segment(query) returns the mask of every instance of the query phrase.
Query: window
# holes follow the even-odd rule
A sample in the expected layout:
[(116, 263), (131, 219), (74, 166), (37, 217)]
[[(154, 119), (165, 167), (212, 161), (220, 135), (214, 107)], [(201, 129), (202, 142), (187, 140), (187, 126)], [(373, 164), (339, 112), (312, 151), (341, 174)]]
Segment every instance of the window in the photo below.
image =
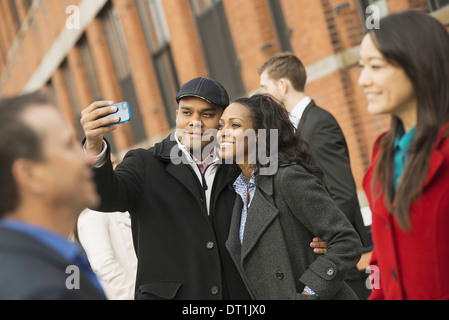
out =
[(445, 6), (449, 5), (449, 0), (428, 0), (428, 5), (431, 12), (434, 11), (435, 11)]
[(72, 76), (66, 59), (65, 59), (60, 68), (61, 68), (65, 86), (67, 90), (68, 96), (70, 101), (70, 105), (72, 110), (72, 114), (74, 118), (74, 123), (76, 131), (76, 137), (80, 142), (83, 137), (83, 129), (80, 123), (81, 113), (79, 108), (79, 104)]
[(129, 74), (131, 69), (127, 55), (126, 48), (125, 38), (124, 38), (122, 29), (117, 12), (115, 10), (110, 3), (109, 3), (103, 13), (102, 20), (103, 24), (108, 45), (115, 69), (119, 78), (124, 78)]
[(277, 36), (279, 44), (280, 51), (288, 51), (292, 52), (293, 50), (291, 46), (290, 40), (289, 38), (291, 34), (292, 30), (287, 28), (284, 17), (280, 0), (267, 0), (268, 5), (270, 12), (271, 17)]
[(213, 6), (213, 4), (218, 2), (222, 0), (192, 0), (192, 6), (193, 10), (196, 15), (200, 15)]
[(21, 22), (17, 7), (15, 1), (16, 0), (11, 0), (9, 1), (12, 15), (17, 28), (19, 30), (21, 26)]
[[(91, 101), (99, 101), (103, 100), (103, 98), (94, 65), (94, 61), (92, 55), (85, 33), (79, 41), (77, 45), (81, 53), (84, 68), (86, 73), (87, 81), (89, 85), (90, 93), (93, 100)], [(109, 142), (112, 150), (117, 150), (116, 147), (114, 136), (112, 133), (106, 133), (105, 136)]]
[(245, 89), (240, 70), (240, 62), (237, 56), (222, 0), (191, 0), (192, 9), (195, 16), (197, 29), (201, 39), (201, 43), (208, 70), (209, 77), (223, 84), (227, 91), (231, 100), (241, 96), (245, 95)]
[(147, 46), (151, 56), (158, 81), (161, 94), (164, 104), (168, 121), (171, 127), (175, 126), (175, 121), (176, 115), (175, 111), (177, 107), (175, 97), (179, 89), (179, 84), (170, 46), (170, 37), (167, 26), (161, 0), (135, 0), (139, 10), (140, 18), (146, 41)]
[(30, 8), (32, 4), (32, 0), (23, 0), (24, 4), (25, 7), (29, 9)]
[(132, 124), (130, 127), (136, 144), (143, 141), (147, 138), (140, 110), (137, 99), (131, 74), (131, 68), (127, 51), (125, 39), (119, 17), (112, 4), (109, 1), (100, 14), (104, 29), (108, 46), (121, 91), (124, 100), (128, 101), (131, 107), (132, 117)]
[(94, 66), (94, 63), (90, 49), (88, 45), (87, 39), (84, 34), (77, 44), (80, 50), (83, 62), (87, 77), (87, 79), (91, 93), (92, 98), (96, 101), (104, 100), (101, 91), (100, 86), (98, 82), (97, 77)]

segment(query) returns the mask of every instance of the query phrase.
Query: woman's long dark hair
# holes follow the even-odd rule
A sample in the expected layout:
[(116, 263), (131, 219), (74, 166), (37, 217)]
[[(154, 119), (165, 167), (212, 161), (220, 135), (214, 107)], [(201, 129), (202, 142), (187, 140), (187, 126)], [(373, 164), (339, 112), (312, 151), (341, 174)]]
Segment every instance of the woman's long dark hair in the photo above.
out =
[[(313, 164), (311, 155), (308, 144), (300, 138), (300, 134), (295, 134), (295, 129), (289, 118), (288, 112), (282, 104), (274, 98), (268, 95), (257, 94), (247, 98), (239, 98), (233, 102), (245, 106), (249, 111), (253, 126), (256, 133), (264, 129), (266, 133), (264, 141), (260, 141), (261, 135), (260, 135), (257, 143), (258, 149), (263, 143), (267, 158), (274, 152), (277, 152), (276, 165), (296, 163), (302, 166), (312, 174), (316, 176), (322, 181), (324, 178), (324, 173), (320, 168)], [(256, 174), (260, 172), (260, 169), (273, 165), (273, 163), (265, 164), (261, 164), (258, 150), (256, 150), (256, 160), (255, 169)], [(272, 134), (276, 134), (277, 143), (278, 150), (270, 150), (271, 144)], [(234, 167), (234, 170), (239, 168)]]
[[(390, 129), (384, 137), (380, 140), (381, 156), (375, 171), (375, 179), (373, 180), (372, 191), (375, 196), (380, 196), (379, 190), (375, 184), (380, 181), (380, 191), (384, 196), (386, 206), (396, 217), (403, 230), (410, 231), (410, 208), (413, 201), (420, 196), (429, 167), (431, 153), (442, 125), (449, 120), (449, 35), (444, 26), (431, 16), (417, 11), (406, 11), (401, 13), (390, 15), (380, 20), (380, 29), (374, 29), (369, 32), (376, 46), (389, 63), (396, 65), (403, 69), (412, 83), (417, 101), (417, 123), (413, 141), (410, 147), (408, 163), (404, 171), (396, 193), (393, 188), (394, 174), (394, 143), (397, 130), (401, 123), (398, 117), (392, 116)], [(391, 206), (395, 200), (395, 207)]]

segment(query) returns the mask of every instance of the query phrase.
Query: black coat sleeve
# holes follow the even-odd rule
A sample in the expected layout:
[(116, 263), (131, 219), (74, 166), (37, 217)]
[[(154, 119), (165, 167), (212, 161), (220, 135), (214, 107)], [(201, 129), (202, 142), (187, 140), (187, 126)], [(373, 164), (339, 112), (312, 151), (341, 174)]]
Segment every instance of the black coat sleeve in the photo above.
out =
[(350, 164), (348, 148), (344, 135), (336, 119), (328, 112), (318, 107), (314, 107), (310, 112), (306, 121), (300, 126), (300, 133), (303, 139), (309, 143), (314, 160), (323, 170), (325, 174), (325, 184), (332, 198), (340, 209), (346, 216), (356, 230), (360, 237), (364, 248), (369, 248), (373, 245), (371, 239), (364, 224), (357, 195), (357, 191)]
[(97, 190), (101, 198), (101, 202), (99, 207), (94, 209), (105, 212), (114, 212), (118, 211), (122, 212), (131, 211), (140, 199), (144, 188), (145, 166), (144, 156), (145, 150), (140, 149), (129, 151), (125, 156), (122, 162), (118, 165), (114, 171), (110, 158), (110, 147), (108, 143), (108, 148), (106, 158), (106, 163), (99, 168), (94, 168), (95, 177), (95, 181), (97, 185)]
[(341, 287), (348, 271), (356, 265), (361, 256), (361, 244), (358, 236), (348, 220), (328, 194), (318, 179), (299, 166), (290, 166), (280, 175), (280, 184), (283, 196), (290, 210), (300, 223), (312, 233), (327, 242), (327, 253), (318, 256), (301, 277), (300, 281), (314, 290), (321, 299), (331, 299)]

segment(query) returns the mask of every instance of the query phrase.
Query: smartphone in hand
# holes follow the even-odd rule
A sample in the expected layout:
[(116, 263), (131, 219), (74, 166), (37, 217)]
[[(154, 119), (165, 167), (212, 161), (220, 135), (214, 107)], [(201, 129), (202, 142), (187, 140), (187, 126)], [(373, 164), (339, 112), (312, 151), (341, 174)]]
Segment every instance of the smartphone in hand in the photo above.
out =
[(105, 108), (116, 107), (117, 109), (118, 110), (114, 113), (110, 114), (100, 118), (104, 118), (119, 117), (119, 122), (117, 122), (103, 126), (106, 127), (113, 126), (119, 124), (129, 122), (131, 119), (131, 114), (130, 107), (128, 102), (124, 101), (119, 103), (108, 106), (102, 107)]

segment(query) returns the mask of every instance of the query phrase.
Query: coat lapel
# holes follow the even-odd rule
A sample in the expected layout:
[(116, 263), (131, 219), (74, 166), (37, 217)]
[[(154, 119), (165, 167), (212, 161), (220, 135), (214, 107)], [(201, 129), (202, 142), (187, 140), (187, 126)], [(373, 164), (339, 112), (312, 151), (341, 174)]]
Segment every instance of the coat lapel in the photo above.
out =
[(175, 164), (171, 163), (166, 166), (166, 171), (170, 174), (176, 179), (187, 189), (192, 193), (201, 205), (201, 200), (200, 200), (203, 196), (201, 191), (200, 186), (196, 180), (198, 179), (193, 171), (187, 165), (181, 164)]
[(312, 100), (305, 109), (301, 118), (298, 125), (298, 128), (302, 127), (304, 123), (305, 123), (309, 113), (310, 113), (311, 109), (315, 106), (315, 104), (314, 100)]
[[(374, 175), (375, 168), (379, 160), (380, 156), (379, 150), (375, 150), (372, 163), (365, 175), (363, 183), (365, 191), (370, 199), (371, 204), (376, 209), (372, 212), (384, 220), (389, 222), (391, 214), (387, 208), (385, 204), (384, 196), (381, 193), (378, 198), (376, 194), (372, 195), (371, 184), (373, 179), (375, 178)], [(424, 181), (423, 188), (422, 190), (424, 191), (428, 185), (432, 182), (444, 161), (444, 157), (438, 149), (439, 148), (435, 148), (432, 152), (430, 159), (429, 168), (428, 173)], [(437, 141), (437, 147), (441, 142), (442, 141)], [(394, 207), (396, 203), (394, 200), (392, 206)], [(377, 140), (375, 144), (377, 146)]]
[(444, 160), (444, 156), (437, 150), (433, 150), (430, 160), (429, 169), (428, 173), (424, 182), (423, 189), (424, 190), (429, 184), (435, 176), (438, 170), (442, 164)]
[(204, 196), (199, 183), (198, 184), (196, 175), (190, 167), (188, 159), (178, 146), (174, 133), (173, 131), (169, 137), (160, 143), (155, 145), (155, 157), (167, 163), (166, 171), (176, 179), (187, 189), (192, 193), (197, 200), (200, 206), (203, 207), (201, 200)]
[(220, 196), (224, 189), (229, 188), (234, 191), (233, 187), (232, 186), (229, 182), (230, 181), (235, 181), (235, 180), (238, 176), (237, 172), (235, 176), (236, 177), (228, 177), (228, 173), (225, 170), (226, 165), (220, 165), (217, 169), (215, 177), (212, 188), (211, 199), (211, 204), (215, 204), (219, 196)]
[(241, 213), (243, 202), (239, 196), (237, 196), (234, 204), (232, 216), (230, 225), (228, 238), (226, 242), (226, 246), (232, 257), (237, 264), (239, 264), (241, 255), (241, 246), (239, 237), (239, 233), (241, 217)]
[(430, 157), (429, 170), (423, 184), (423, 192), (433, 179), (443, 163), (445, 158), (440, 150), (446, 146), (447, 146), (447, 141), (449, 134), (449, 121), (448, 123), (443, 124), (440, 129), (436, 140), (435, 145)]
[[(272, 197), (273, 193), (273, 176), (260, 176), (257, 185), (257, 189), (248, 211), (247, 218), (241, 251), (241, 260), (243, 261), (248, 254), (249, 254), (256, 244), (259, 239), (270, 224), (277, 216), (279, 213), (278, 209), (274, 205)], [(238, 229), (237, 231), (237, 237), (238, 235)]]
[(270, 224), (277, 216), (279, 212), (274, 205), (274, 201), (272, 200), (273, 190), (273, 181), (272, 177), (260, 177), (254, 197), (249, 208), (248, 212), (243, 241), (243, 244), (240, 243), (239, 233), (241, 220), (241, 214), (243, 202), (240, 196), (237, 196), (234, 204), (228, 239), (226, 243), (228, 250), (236, 263), (239, 265), (251, 251)]

